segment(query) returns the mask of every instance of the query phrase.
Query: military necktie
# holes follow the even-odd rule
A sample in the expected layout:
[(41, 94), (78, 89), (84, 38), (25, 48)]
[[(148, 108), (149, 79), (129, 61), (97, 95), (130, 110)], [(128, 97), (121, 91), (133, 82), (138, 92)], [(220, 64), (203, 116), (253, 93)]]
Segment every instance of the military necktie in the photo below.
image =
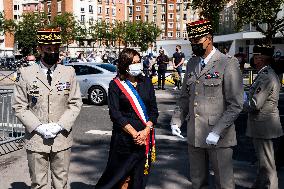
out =
[(206, 64), (205, 63), (203, 58), (201, 61), (201, 71), (202, 71)]
[(52, 70), (48, 69), (47, 74), (47, 79), (50, 86), (51, 84), (52, 79), (51, 75), (51, 71)]

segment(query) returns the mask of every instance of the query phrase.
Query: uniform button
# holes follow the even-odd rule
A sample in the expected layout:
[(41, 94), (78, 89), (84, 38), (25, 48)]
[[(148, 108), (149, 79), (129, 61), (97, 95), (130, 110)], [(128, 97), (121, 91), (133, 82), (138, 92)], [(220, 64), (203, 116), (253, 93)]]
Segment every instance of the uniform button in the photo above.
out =
[(198, 104), (196, 101), (194, 104), (195, 108)]
[(199, 117), (199, 115), (197, 114), (195, 114), (195, 118)]
[(201, 82), (197, 80), (196, 83), (199, 84)]
[(195, 95), (198, 95), (200, 93), (196, 92), (195, 91)]

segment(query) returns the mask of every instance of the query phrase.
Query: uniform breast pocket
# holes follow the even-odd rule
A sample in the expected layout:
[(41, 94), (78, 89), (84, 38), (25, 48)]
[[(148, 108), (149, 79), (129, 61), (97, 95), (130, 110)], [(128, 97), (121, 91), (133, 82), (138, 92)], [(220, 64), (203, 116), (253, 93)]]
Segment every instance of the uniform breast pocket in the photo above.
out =
[(204, 86), (204, 90), (205, 96), (210, 97), (216, 97), (222, 94), (222, 83), (221, 79), (208, 79), (203, 82)]

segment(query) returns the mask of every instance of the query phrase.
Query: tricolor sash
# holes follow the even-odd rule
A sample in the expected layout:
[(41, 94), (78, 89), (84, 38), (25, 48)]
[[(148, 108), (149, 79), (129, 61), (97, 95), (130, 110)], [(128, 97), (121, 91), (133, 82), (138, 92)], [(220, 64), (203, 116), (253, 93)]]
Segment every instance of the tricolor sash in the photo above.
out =
[[(147, 112), (146, 107), (142, 99), (135, 88), (133, 86), (130, 82), (129, 80), (122, 81), (115, 77), (114, 81), (120, 89), (130, 102), (131, 106), (137, 115), (144, 125), (146, 128), (146, 123), (148, 122), (149, 118)], [(146, 160), (144, 174), (148, 174), (149, 172), (149, 157), (152, 163), (153, 162), (154, 162), (156, 158), (155, 153), (155, 138), (154, 129), (151, 129), (150, 134), (147, 138), (146, 150), (145, 152), (146, 156)]]

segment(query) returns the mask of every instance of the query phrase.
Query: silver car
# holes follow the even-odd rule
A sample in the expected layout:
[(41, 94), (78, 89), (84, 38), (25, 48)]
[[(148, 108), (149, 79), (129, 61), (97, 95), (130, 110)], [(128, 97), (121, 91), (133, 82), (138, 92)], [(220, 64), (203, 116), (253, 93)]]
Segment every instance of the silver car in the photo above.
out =
[(80, 85), (80, 89), (82, 94), (82, 98), (87, 98), (92, 104), (97, 105), (102, 105), (106, 103), (107, 99), (107, 93), (110, 81), (116, 76), (116, 66), (112, 65), (113, 64), (101, 63), (102, 64), (96, 63), (71, 63), (66, 65), (74, 67), (76, 73), (76, 77)]

